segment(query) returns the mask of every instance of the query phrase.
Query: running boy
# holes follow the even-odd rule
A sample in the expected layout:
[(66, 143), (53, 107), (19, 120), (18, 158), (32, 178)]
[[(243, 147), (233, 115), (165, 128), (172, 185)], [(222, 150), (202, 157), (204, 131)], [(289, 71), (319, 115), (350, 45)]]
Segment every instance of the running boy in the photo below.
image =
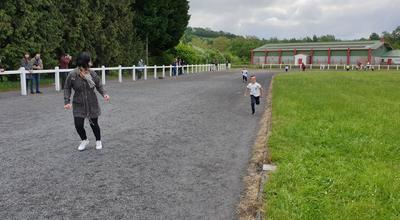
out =
[(243, 83), (247, 82), (248, 76), (248, 70), (245, 68), (243, 68), (242, 73), (242, 81)]
[(256, 82), (256, 78), (253, 74), (250, 78), (250, 82), (247, 86), (245, 91), (244, 96), (247, 96), (249, 92), (250, 93), (251, 103), (252, 114), (254, 115), (255, 113), (255, 105), (259, 105), (260, 103), (260, 97), (263, 97), (263, 90), (262, 86), (258, 83)]

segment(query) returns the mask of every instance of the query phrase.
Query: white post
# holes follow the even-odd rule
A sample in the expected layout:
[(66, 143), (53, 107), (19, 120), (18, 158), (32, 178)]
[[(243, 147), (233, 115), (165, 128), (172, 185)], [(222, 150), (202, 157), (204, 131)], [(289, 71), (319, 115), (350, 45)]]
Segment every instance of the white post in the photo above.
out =
[(118, 71), (119, 83), (122, 83), (122, 66), (120, 65), (117, 67), (119, 68)]
[(154, 65), (154, 79), (157, 79), (157, 67), (158, 66)]
[(327, 69), (330, 70), (330, 65), (329, 63)]
[(105, 85), (106, 83), (106, 76), (105, 71), (105, 67), (103, 64), (102, 69), (102, 85)]
[(195, 67), (195, 72), (198, 73), (198, 64), (196, 64)]
[(172, 76), (172, 72), (173, 66), (171, 64), (169, 67), (169, 74), (171, 78)]
[(390, 68), (390, 65), (387, 65), (387, 69), (389, 72)]
[(61, 89), (60, 88), (60, 76), (59, 78), (60, 74), (59, 67), (57, 67), (59, 66), (55, 67), (55, 89), (58, 93)]
[(381, 65), (379, 63), (378, 68), (379, 71), (381, 69)]
[(163, 65), (162, 68), (162, 76), (164, 80), (165, 77), (165, 65)]
[(270, 68), (272, 71), (272, 64), (270, 64)]
[(397, 65), (397, 70), (399, 70), (399, 65)]
[(132, 74), (132, 80), (135, 81), (136, 81), (136, 69), (135, 65), (133, 65)]
[(19, 70), (20, 72), (20, 77), (21, 91), (21, 95), (25, 96), (27, 95), (26, 74), (25, 68), (21, 67)]
[(338, 70), (338, 65), (336, 63), (336, 68), (334, 69)]
[(145, 65), (144, 68), (144, 80), (147, 80), (147, 65)]

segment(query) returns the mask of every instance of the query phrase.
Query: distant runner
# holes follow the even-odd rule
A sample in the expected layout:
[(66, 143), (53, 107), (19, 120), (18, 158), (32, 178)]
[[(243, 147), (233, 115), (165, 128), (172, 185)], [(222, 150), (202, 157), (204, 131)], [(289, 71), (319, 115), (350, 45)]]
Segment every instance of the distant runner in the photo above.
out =
[(245, 68), (243, 68), (242, 73), (242, 82), (244, 82), (244, 83), (248, 81), (248, 70)]

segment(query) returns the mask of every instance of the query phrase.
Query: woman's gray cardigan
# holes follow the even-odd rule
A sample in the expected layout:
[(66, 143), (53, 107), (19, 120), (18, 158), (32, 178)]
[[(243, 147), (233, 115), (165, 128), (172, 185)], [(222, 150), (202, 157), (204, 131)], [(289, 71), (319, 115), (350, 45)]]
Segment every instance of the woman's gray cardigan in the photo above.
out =
[[(74, 94), (72, 103), (73, 107), (73, 117), (90, 118), (96, 118), (100, 116), (101, 112), (96, 94), (94, 88), (91, 88), (86, 80), (80, 77), (79, 69), (75, 69), (71, 71), (67, 77), (64, 87), (64, 104), (70, 104), (71, 100), (70, 100), (72, 88), (74, 90)], [(102, 96), (106, 95), (106, 92), (101, 84), (100, 79), (95, 71), (90, 70), (90, 73), (95, 83), (95, 87)]]

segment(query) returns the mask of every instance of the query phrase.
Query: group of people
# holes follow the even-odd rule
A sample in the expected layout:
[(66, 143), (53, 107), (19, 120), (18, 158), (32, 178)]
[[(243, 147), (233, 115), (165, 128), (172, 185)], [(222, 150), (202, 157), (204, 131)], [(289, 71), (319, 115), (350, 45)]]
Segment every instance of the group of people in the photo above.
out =
[[(26, 76), (26, 81), (27, 87), (28, 89), (30, 85), (30, 90), (31, 94), (35, 94), (35, 93), (39, 94), (43, 93), (40, 90), (40, 77), (39, 73), (33, 74), (33, 70), (42, 70), (43, 68), (43, 62), (41, 58), (40, 53), (38, 53), (32, 58), (31, 58), (29, 53), (25, 52), (24, 56), (21, 60), (21, 67), (30, 72)], [(34, 82), (35, 80), (35, 88), (36, 90), (33, 89)]]
[[(26, 82), (28, 90), (30, 87), (30, 93), (33, 94), (41, 94), (40, 87), (40, 74), (36, 73), (33, 73), (34, 70), (42, 70), (43, 68), (43, 61), (41, 57), (40, 53), (36, 53), (34, 57), (32, 59), (29, 52), (25, 52), (24, 57), (21, 59), (20, 66), (25, 69), (28, 73), (26, 76)], [(59, 64), (59, 68), (62, 69), (68, 69), (70, 64), (72, 60), (72, 57), (68, 54), (64, 54), (60, 59)], [(60, 75), (61, 81), (61, 85), (62, 89), (64, 89), (64, 85), (68, 74), (67, 72), (61, 72)], [(35, 84), (35, 88), (34, 90), (34, 86)]]
[(186, 62), (182, 59), (176, 58), (174, 62), (172, 64), (173, 68), (172, 69), (172, 76), (176, 77), (177, 76), (184, 74), (184, 67), (186, 64)]

